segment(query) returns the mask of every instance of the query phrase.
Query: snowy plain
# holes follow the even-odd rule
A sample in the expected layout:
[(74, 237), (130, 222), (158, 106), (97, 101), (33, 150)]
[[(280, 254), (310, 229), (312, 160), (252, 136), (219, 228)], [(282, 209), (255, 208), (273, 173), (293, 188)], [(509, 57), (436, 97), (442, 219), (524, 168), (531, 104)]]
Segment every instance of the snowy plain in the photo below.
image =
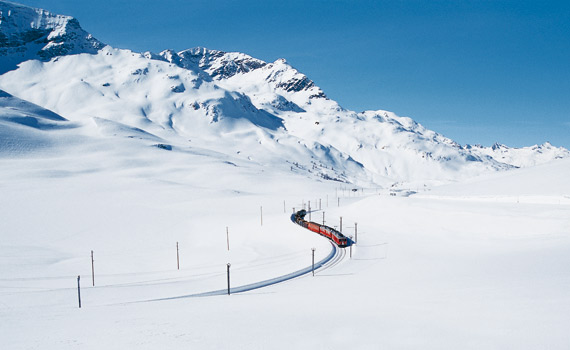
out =
[[(90, 136), (70, 148), (66, 129), (48, 130), (60, 143), (13, 157), (5, 155), (0, 159), (1, 219), (0, 276), (2, 343), (9, 349), (191, 348), (232, 349), (298, 348), (337, 349), (345, 348), (532, 349), (565, 349), (570, 343), (567, 330), (570, 323), (570, 270), (570, 206), (567, 201), (570, 189), (564, 175), (570, 173), (570, 161), (561, 160), (538, 167), (501, 172), (481, 179), (435, 188), (407, 197), (391, 196), (375, 187), (353, 192), (334, 182), (316, 180), (307, 176), (230, 159), (186, 151), (175, 152), (140, 144), (129, 138), (104, 142)], [(312, 247), (320, 260), (330, 252), (330, 243), (290, 222), (291, 208), (319, 199), (328, 225), (339, 226), (339, 216), (344, 216), (344, 232), (349, 235), (358, 221), (358, 243), (336, 265), (307, 276), (241, 294), (148, 301), (226, 288), (226, 263), (231, 262), (232, 287), (262, 280), (310, 266)], [(76, 275), (81, 275), (83, 308), (77, 308)], [(90, 250), (95, 252), (95, 287), (91, 286)], [(181, 270), (176, 269), (176, 241), (180, 246)], [(322, 211), (314, 211), (313, 220), (322, 220)], [(226, 226), (230, 233), (230, 252), (227, 251)], [(503, 200), (518, 195), (519, 201)], [(542, 200), (519, 200), (525, 196)]]

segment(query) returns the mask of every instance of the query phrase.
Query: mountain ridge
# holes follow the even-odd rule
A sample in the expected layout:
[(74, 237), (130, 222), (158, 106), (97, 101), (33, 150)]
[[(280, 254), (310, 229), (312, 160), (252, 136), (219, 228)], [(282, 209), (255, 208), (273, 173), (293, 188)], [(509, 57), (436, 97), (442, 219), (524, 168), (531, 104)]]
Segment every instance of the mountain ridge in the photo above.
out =
[[(303, 173), (352, 182), (369, 182), (385, 186), (396, 183), (442, 183), (493, 171), (532, 165), (570, 156), (567, 150), (547, 145), (516, 149), (500, 147), (464, 146), (408, 118), (384, 110), (357, 112), (347, 110), (331, 99), (310, 79), (282, 59), (266, 62), (238, 52), (226, 52), (198, 47), (177, 52), (165, 50), (158, 54), (147, 52), (141, 54), (105, 46), (83, 30), (72, 17), (53, 15), (46, 11), (27, 8), (24, 23), (43, 23), (42, 30), (51, 30), (40, 43), (47, 54), (35, 54), (33, 61), (9, 52), (11, 45), (0, 45), (8, 53), (1, 57), (23, 59), (18, 68), (0, 76), (0, 87), (13, 95), (53, 111), (73, 121), (83, 121), (95, 118), (112, 121), (143, 131), (184, 148), (188, 140), (203, 147), (263, 164), (278, 164), (283, 169), (303, 169)], [(71, 22), (75, 35), (65, 36)], [(6, 13), (6, 2), (0, 1), (2, 14)], [(51, 46), (71, 49), (60, 51), (49, 50)], [(46, 19), (34, 22), (31, 13)], [(2, 20), (0, 28), (6, 37), (5, 24)], [(15, 33), (26, 32), (12, 28)]]
[(81, 28), (78, 20), (70, 16), (58, 15), (42, 9), (38, 9), (6, 1), (0, 1), (0, 73), (16, 68), (17, 64), (25, 60), (36, 59), (45, 61), (58, 56), (82, 53), (95, 53), (105, 45)]

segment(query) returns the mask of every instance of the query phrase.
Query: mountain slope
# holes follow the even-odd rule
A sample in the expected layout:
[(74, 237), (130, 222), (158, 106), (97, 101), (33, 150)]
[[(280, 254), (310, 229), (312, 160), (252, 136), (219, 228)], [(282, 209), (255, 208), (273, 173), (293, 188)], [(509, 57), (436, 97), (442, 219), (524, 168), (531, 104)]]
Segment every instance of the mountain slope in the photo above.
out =
[[(123, 125), (117, 129), (136, 130), (181, 149), (197, 147), (258, 164), (313, 177), (361, 184), (387, 186), (436, 184), (474, 176), (487, 172), (540, 163), (570, 155), (565, 149), (543, 151), (546, 147), (506, 153), (479, 147), (463, 146), (408, 119), (386, 111), (369, 111), (358, 113), (344, 109), (337, 102), (330, 100), (316, 84), (282, 59), (269, 63), (244, 54), (196, 48), (178, 52), (167, 50), (159, 54), (147, 53), (141, 54), (105, 47), (81, 29), (76, 21), (70, 17), (53, 15), (44, 11), (1, 2), (9, 20), (2, 22), (4, 36), (26, 36), (28, 25), (46, 34), (44, 39), (24, 43), (18, 47), (3, 41), (5, 57), (15, 60), (26, 60), (16, 52), (21, 49), (42, 61), (32, 60), (20, 63), (19, 68), (0, 76), (0, 87), (13, 95), (54, 111), (68, 119), (86, 126), (90, 133), (109, 136), (108, 125)], [(30, 47), (45, 44), (36, 52)]]
[(469, 145), (465, 147), (478, 155), (491, 157), (499, 161), (519, 167), (529, 167), (548, 162), (557, 159), (561, 159), (570, 157), (570, 151), (562, 147), (556, 147), (548, 142), (543, 143), (545, 144), (519, 148), (513, 148), (497, 143), (490, 147), (483, 147), (479, 145), (471, 146)]
[[(357, 182), (362, 181), (386, 185), (401, 181), (423, 181), (434, 182), (447, 181), (493, 169), (501, 169), (509, 167), (487, 158), (479, 159), (450, 140), (425, 129), (407, 118), (400, 118), (386, 112), (370, 112), (358, 114), (341, 108), (337, 103), (323, 97), (309, 98), (313, 91), (288, 92), (258, 84), (249, 84), (250, 89), (233, 90), (231, 86), (237, 82), (216, 81), (200, 68), (187, 69), (127, 51), (107, 48), (94, 55), (80, 55), (66, 56), (50, 62), (29, 61), (22, 64), (18, 70), (7, 73), (0, 77), (0, 86), (18, 96), (55, 111), (72, 120), (81, 121), (95, 117), (111, 120), (140, 129), (168, 140), (171, 144), (195, 145), (228, 154), (236, 154), (250, 160), (308, 174)], [(280, 98), (303, 109), (279, 110), (266, 102)]]
[(0, 90), (0, 155), (5, 156), (21, 156), (31, 152), (44, 151), (64, 142), (68, 142), (75, 137), (75, 133), (73, 129), (77, 128), (78, 124), (69, 121), (57, 114), (33, 104), (15, 97), (5, 92)]

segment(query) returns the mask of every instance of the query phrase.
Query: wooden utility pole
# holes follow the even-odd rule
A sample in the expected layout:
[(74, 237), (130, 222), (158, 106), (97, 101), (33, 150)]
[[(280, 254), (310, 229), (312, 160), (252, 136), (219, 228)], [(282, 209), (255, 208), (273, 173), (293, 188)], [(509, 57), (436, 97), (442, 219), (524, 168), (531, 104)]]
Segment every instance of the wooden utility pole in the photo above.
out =
[(176, 242), (176, 246), (177, 258), (177, 268), (179, 271), (179, 244), (180, 243)]
[(80, 277), (78, 274), (77, 279), (78, 296), (79, 309), (80, 307), (81, 309), (81, 303), (80, 286)]
[(230, 250), (229, 237), (229, 231), (228, 227), (226, 227), (227, 241), (227, 248), (228, 252)]
[(231, 264), (229, 263), (227, 263), (227, 294), (230, 295), (230, 268)]
[(323, 225), (325, 225), (325, 212), (323, 211), (322, 215), (323, 213)]
[(339, 232), (342, 232), (342, 215), (340, 218), (340, 227)]
[(355, 243), (357, 243), (357, 231), (358, 233), (357, 228), (357, 224), (355, 221)]
[(316, 248), (312, 248), (311, 251), (312, 249), (312, 274), (314, 278), (314, 268), (315, 262), (314, 264), (315, 258), (315, 252)]
[(311, 210), (310, 201), (308, 201), (308, 207), (309, 221), (311, 221)]
[(350, 247), (350, 258), (352, 258), (352, 238), (354, 237), (350, 236), (349, 237), (351, 241), (350, 244), (351, 242)]
[(94, 287), (94, 254), (92, 249), (91, 252), (91, 257), (92, 273), (92, 284)]

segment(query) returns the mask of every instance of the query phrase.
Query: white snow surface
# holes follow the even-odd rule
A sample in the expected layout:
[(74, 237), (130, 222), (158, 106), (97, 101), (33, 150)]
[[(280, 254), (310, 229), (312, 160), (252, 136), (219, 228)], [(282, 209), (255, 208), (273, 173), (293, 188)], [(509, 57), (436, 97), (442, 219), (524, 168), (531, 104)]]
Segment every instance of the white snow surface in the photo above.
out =
[[(268, 349), (466, 349), (567, 349), (570, 345), (570, 192), (568, 151), (548, 144), (526, 148), (462, 146), (410, 120), (386, 111), (351, 112), (329, 99), (313, 82), (281, 59), (269, 64), (246, 55), (196, 48), (179, 53), (141, 54), (107, 47), (91, 52), (20, 63), (19, 68), (0, 76), (0, 159), (0, 343), (4, 349)], [(231, 287), (270, 279), (310, 266), (313, 247), (318, 261), (330, 254), (331, 243), (291, 222), (290, 214), (310, 202), (312, 219), (339, 228), (347, 235), (358, 237), (356, 246), (342, 250), (336, 262), (309, 275), (245, 293), (207, 297), (184, 297), (226, 288), (226, 263), (231, 263)], [(77, 279), (80, 274), (82, 309), (78, 308)], [(95, 287), (91, 277), (91, 250), (94, 255)], [(177, 270), (176, 243), (179, 247), (180, 266)], [(0, 6), (17, 6), (1, 1)]]
[[(469, 348), (566, 349), (569, 345), (570, 238), (570, 207), (567, 177), (570, 162), (563, 160), (539, 167), (512, 170), (466, 184), (437, 188), (408, 197), (389, 196), (372, 187), (354, 192), (329, 182), (321, 182), (277, 168), (267, 168), (241, 159), (194, 149), (170, 151), (148, 145), (143, 133), (140, 142), (126, 137), (111, 144), (89, 135), (71, 147), (64, 142), (40, 151), (31, 150), (18, 158), (0, 157), (0, 233), (0, 304), (2, 323), (2, 344), (8, 349), (29, 348), (57, 349), (136, 348), (140, 349), (195, 347), (204, 349), (319, 348), (323, 349), (430, 348), (446, 349)], [(354, 223), (358, 222), (358, 244), (338, 264), (308, 276), (242, 294), (150, 301), (226, 288), (226, 263), (230, 262), (233, 287), (288, 273), (310, 265), (312, 246), (321, 260), (330, 250), (329, 242), (290, 222), (290, 212), (310, 200), (314, 209), (320, 200), (328, 225), (339, 227), (339, 217), (343, 216), (343, 233), (354, 236)], [(77, 308), (76, 275), (81, 275), (82, 309)], [(91, 286), (91, 249), (95, 258), (95, 287)], [(543, 200), (511, 201), (514, 195), (532, 196)], [(176, 241), (180, 248), (180, 271), (176, 266)], [(313, 220), (322, 221), (322, 211), (312, 212)], [(227, 251), (226, 226), (229, 230), (230, 247)]]
[(569, 151), (562, 147), (556, 147), (548, 142), (543, 143), (545, 144), (519, 148), (513, 148), (497, 143), (490, 147), (483, 147), (479, 145), (473, 146), (466, 146), (473, 152), (482, 156), (489, 156), (499, 161), (519, 167), (528, 167), (540, 164), (547, 163), (551, 160), (567, 158), (569, 155)]

